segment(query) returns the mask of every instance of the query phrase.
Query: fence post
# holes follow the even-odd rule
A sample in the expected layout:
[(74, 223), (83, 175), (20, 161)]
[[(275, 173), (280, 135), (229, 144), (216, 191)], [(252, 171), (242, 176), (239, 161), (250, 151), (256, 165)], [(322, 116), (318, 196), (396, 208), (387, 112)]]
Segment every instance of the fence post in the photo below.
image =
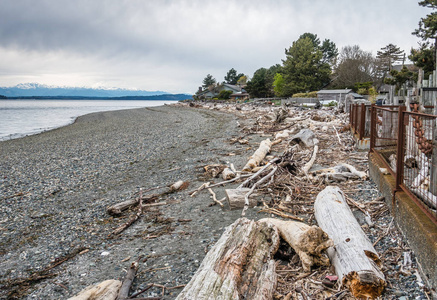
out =
[(370, 109), (371, 114), (371, 118), (370, 133), (370, 147), (369, 152), (374, 152), (375, 143), (376, 137), (376, 109), (374, 104), (371, 104), (371, 111)]
[(361, 103), (361, 113), (359, 129), (359, 138), (360, 140), (364, 138), (365, 120), (365, 113), (366, 115), (365, 104), (363, 103)]
[(357, 134), (358, 132), (357, 128), (358, 124), (358, 104), (355, 104), (354, 107), (355, 107), (354, 116), (354, 133)]
[(400, 106), (398, 112), (398, 127), (397, 150), (396, 173), (396, 185), (395, 190), (400, 190), (400, 185), (403, 181), (404, 161), (405, 149), (406, 145), (405, 138), (405, 126), (404, 117), (408, 117), (405, 112), (407, 107), (403, 106)]

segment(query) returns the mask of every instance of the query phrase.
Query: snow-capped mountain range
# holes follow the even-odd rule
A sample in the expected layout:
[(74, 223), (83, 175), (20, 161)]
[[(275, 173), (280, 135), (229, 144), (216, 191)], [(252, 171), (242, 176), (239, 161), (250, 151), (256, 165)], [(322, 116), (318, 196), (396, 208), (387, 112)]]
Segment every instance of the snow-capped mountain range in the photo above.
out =
[(170, 94), (163, 91), (153, 91), (137, 90), (114, 88), (99, 88), (77, 87), (70, 87), (52, 86), (35, 83), (24, 83), (11, 87), (0, 87), (0, 95), (8, 97), (33, 97), (31, 96), (40, 97), (44, 96), (53, 97), (115, 97), (136, 96), (148, 96)]

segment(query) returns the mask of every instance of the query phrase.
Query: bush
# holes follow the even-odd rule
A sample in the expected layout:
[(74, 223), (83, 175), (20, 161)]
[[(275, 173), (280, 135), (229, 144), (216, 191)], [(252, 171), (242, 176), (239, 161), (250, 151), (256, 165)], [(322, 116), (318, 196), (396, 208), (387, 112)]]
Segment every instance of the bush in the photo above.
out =
[(303, 93), (297, 93), (292, 95), (292, 98), (317, 98), (317, 91), (311, 91), (313, 92)]
[(229, 96), (234, 92), (227, 90), (222, 90), (218, 95), (218, 99), (223, 100), (227, 100), (231, 97)]

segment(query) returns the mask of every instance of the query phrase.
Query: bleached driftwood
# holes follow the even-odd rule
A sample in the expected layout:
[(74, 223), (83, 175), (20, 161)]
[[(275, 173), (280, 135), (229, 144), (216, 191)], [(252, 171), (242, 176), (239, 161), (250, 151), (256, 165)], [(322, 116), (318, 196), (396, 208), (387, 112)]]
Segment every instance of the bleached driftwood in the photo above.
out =
[(228, 167), (223, 170), (222, 175), (223, 180), (229, 180), (236, 177), (236, 175), (234, 171), (230, 168), (229, 169)]
[(182, 190), (187, 188), (189, 184), (189, 183), (182, 180), (180, 180), (169, 186), (169, 190), (168, 193), (170, 193)]
[(318, 149), (318, 145), (315, 145), (314, 148), (312, 156), (310, 160), (310, 161), (307, 162), (302, 169), (302, 171), (305, 173), (303, 174), (307, 174), (309, 170), (310, 170), (314, 163), (317, 155)]
[(294, 133), (295, 130), (294, 129), (292, 130), (285, 130), (280, 132), (275, 135), (275, 140), (288, 138), (290, 135), (290, 134)]
[(258, 221), (263, 222), (276, 226), (282, 239), (284, 239), (296, 252), (300, 258), (305, 272), (309, 272), (312, 266), (329, 266), (330, 263), (328, 257), (324, 256), (323, 253), (328, 247), (333, 246), (333, 242), (323, 230), (317, 226), (310, 226), (304, 223), (296, 221), (284, 221), (279, 219), (269, 218), (265, 218)]
[(273, 176), (277, 170), (278, 166), (274, 166), (272, 170), (265, 176), (258, 181), (254, 183), (252, 187), (250, 189), (245, 196), (245, 204), (243, 208), (242, 215), (243, 216), (244, 216), (246, 211), (249, 207), (250, 205), (249, 198), (250, 196), (254, 191), (256, 187), (265, 182)]
[(302, 130), (291, 138), (291, 143), (294, 143), (299, 144), (307, 148), (309, 147), (313, 147), (314, 145), (318, 143), (318, 141), (315, 137), (314, 133), (309, 129), (302, 129)]
[(114, 300), (117, 298), (118, 292), (122, 284), (122, 282), (118, 280), (107, 280), (95, 285), (89, 286), (77, 294), (77, 295), (70, 298), (67, 300)]
[[(107, 208), (107, 213), (111, 215), (119, 215), (124, 211), (139, 204), (140, 200), (139, 198), (135, 198), (137, 199), (130, 199), (111, 206)], [(151, 194), (149, 195), (142, 196), (141, 195), (141, 200), (147, 202), (159, 197), (162, 194)]]
[(316, 181), (321, 178), (326, 182), (344, 181), (351, 179), (358, 179), (365, 180), (367, 177), (367, 172), (359, 171), (354, 167), (346, 163), (342, 163), (338, 165), (333, 167), (317, 170), (310, 173)]
[(373, 299), (381, 295), (386, 285), (385, 277), (380, 269), (381, 265), (381, 261), (376, 251), (356, 220), (350, 209), (340, 188), (332, 186), (328, 186), (323, 191), (319, 193), (314, 204), (315, 216), (319, 225), (329, 236), (334, 241), (334, 247), (328, 248), (328, 254), (332, 264), (335, 268), (338, 277), (343, 286), (349, 288), (353, 295), (358, 298), (364, 298), (369, 297)]
[(277, 229), (273, 226), (266, 223), (260, 223), (244, 218), (240, 218), (227, 228), (221, 237), (208, 253), (199, 268), (190, 281), (176, 299), (180, 300), (197, 299), (195, 300), (212, 299), (272, 299), (277, 279), (275, 269), (275, 262), (273, 257), (279, 246), (280, 239)]
[[(225, 191), (227, 198), (228, 203), (231, 210), (243, 208), (245, 203), (245, 198), (246, 194), (250, 191), (250, 188), (242, 188), (238, 189), (226, 189)], [(250, 198), (249, 201), (249, 207), (254, 207), (258, 204), (256, 199)]]
[(272, 141), (271, 143), (270, 139), (266, 139), (261, 142), (259, 147), (243, 168), (243, 171), (249, 172), (253, 170), (252, 169), (260, 164), (268, 153), (270, 152)]

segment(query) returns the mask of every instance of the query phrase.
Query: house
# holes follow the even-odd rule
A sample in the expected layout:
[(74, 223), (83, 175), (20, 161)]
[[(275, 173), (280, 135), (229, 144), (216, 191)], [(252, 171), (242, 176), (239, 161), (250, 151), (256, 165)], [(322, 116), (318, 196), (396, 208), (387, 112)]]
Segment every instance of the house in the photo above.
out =
[(328, 103), (332, 101), (340, 102), (345, 99), (346, 95), (347, 95), (353, 92), (352, 89), (339, 89), (337, 90), (321, 90), (317, 92), (317, 97), (320, 103), (324, 103), (327, 101)]
[(230, 100), (235, 101), (241, 101), (248, 100), (249, 98), (249, 94), (246, 92), (238, 92), (240, 93), (235, 93), (230, 95)]
[(242, 87), (235, 85), (224, 83), (214, 87), (211, 87), (205, 90), (201, 91), (200, 87), (197, 95), (199, 99), (211, 99), (217, 97), (221, 91), (225, 90), (226, 91), (231, 91), (232, 93), (231, 97), (233, 94), (237, 95), (239, 94), (246, 93), (246, 92)]

